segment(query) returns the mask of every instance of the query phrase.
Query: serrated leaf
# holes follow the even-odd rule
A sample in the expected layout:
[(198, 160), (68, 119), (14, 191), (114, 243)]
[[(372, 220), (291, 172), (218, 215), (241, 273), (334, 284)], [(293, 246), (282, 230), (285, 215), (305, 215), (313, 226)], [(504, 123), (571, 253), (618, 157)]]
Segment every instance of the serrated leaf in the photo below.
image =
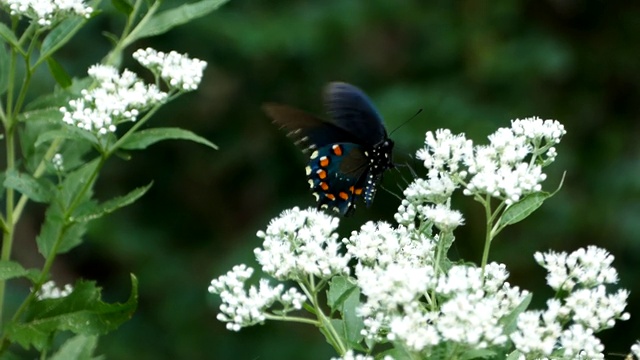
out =
[(101, 217), (133, 203), (145, 194), (151, 187), (153, 183), (149, 183), (148, 185), (134, 189), (134, 190), (123, 196), (117, 197), (103, 203), (87, 212), (77, 216), (75, 220), (79, 222), (87, 222)]
[(103, 335), (117, 328), (123, 323), (131, 318), (137, 306), (138, 293), (137, 279), (131, 275), (132, 290), (129, 299), (124, 303), (106, 303), (101, 300), (101, 290), (95, 286), (94, 282), (81, 281), (76, 284), (72, 293), (66, 297), (34, 301), (29, 308), (24, 322), (8, 322), (5, 329), (8, 339), (21, 345), (26, 348), (33, 346), (40, 351), (49, 346), (50, 337), (54, 332), (66, 331), (87, 336)]
[(97, 345), (97, 336), (76, 335), (75, 337), (68, 339), (50, 359), (51, 360), (89, 360), (93, 359), (93, 353)]
[(44, 203), (48, 202), (52, 198), (54, 190), (52, 188), (52, 184), (43, 179), (36, 179), (29, 175), (24, 173), (20, 173), (16, 171), (7, 171), (5, 179), (3, 183), (4, 187), (13, 189), (28, 197), (30, 199), (36, 202)]
[(187, 130), (178, 128), (153, 128), (140, 131), (132, 134), (122, 143), (120, 147), (127, 150), (141, 150), (146, 148), (151, 145), (164, 140), (176, 140), (174, 139), (188, 140), (205, 145), (214, 149), (218, 149), (217, 146), (206, 139)]
[(124, 14), (128, 16), (130, 15), (133, 10), (133, 6), (129, 1), (125, 0), (111, 0), (111, 2), (115, 9)]
[[(6, 47), (0, 42), (0, 69), (9, 69), (10, 59), (10, 55)], [(8, 89), (9, 81), (9, 70), (0, 71), (0, 95), (4, 93)]]
[(64, 69), (52, 56), (47, 58), (47, 64), (52, 75), (58, 84), (63, 88), (66, 88), (72, 85), (72, 80), (68, 73)]
[(40, 271), (33, 269), (26, 269), (22, 267), (19, 263), (12, 261), (0, 261), (0, 280), (4, 281), (10, 279), (20, 277), (27, 277), (33, 281), (38, 275)]
[(175, 8), (161, 12), (154, 16), (146, 23), (129, 39), (130, 42), (146, 37), (154, 36), (162, 34), (177, 26), (187, 23), (194, 19), (207, 15), (228, 1), (229, 0), (205, 0), (191, 4), (185, 4)]
[(514, 224), (524, 219), (541, 206), (543, 202), (551, 195), (545, 192), (538, 193), (534, 193), (526, 196), (524, 198), (508, 207), (501, 216), (499, 226), (502, 227)]
[(40, 51), (40, 58), (39, 62), (44, 59), (45, 60), (51, 56), (56, 51), (65, 44), (74, 36), (76, 32), (80, 30), (86, 21), (86, 19), (79, 17), (72, 17), (62, 21), (58, 26), (57, 26), (43, 39)]
[(15, 35), (13, 31), (3, 23), (0, 22), (0, 37), (1, 37), (9, 43), (12, 47), (16, 49), (20, 49), (19, 42)]

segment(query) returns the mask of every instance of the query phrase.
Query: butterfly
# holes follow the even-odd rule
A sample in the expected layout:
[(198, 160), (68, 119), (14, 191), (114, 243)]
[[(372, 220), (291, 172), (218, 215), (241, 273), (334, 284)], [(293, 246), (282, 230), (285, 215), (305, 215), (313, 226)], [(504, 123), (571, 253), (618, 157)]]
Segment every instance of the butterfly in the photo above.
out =
[(331, 209), (346, 217), (354, 212), (357, 200), (363, 196), (367, 208), (372, 204), (378, 185), (385, 171), (394, 167), (392, 159), (393, 142), (388, 136), (381, 117), (371, 101), (363, 91), (352, 85), (341, 82), (332, 82), (326, 86), (323, 96), (328, 119), (323, 119), (289, 106), (271, 103), (263, 104), (263, 110), (275, 123), (288, 132), (288, 136), (310, 156), (306, 171), (308, 182), (316, 199), (318, 208)]

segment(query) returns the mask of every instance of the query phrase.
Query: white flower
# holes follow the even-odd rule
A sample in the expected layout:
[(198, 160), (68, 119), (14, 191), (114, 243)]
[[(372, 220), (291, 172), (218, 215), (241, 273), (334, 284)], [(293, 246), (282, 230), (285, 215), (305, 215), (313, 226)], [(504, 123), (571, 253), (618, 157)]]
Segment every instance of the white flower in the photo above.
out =
[(315, 209), (301, 210), (298, 207), (285, 211), (277, 218), (272, 220), (265, 232), (258, 232), (258, 237), (263, 238), (263, 246), (254, 250), (258, 263), (262, 266), (263, 271), (281, 280), (287, 279), (298, 280), (312, 275), (323, 279), (327, 279), (336, 274), (348, 274), (349, 270), (347, 266), (349, 258), (340, 254), (340, 245), (337, 234), (333, 232), (337, 228), (339, 220)]
[(52, 161), (53, 168), (58, 172), (63, 172), (64, 170), (63, 162), (63, 158), (62, 154), (58, 153), (56, 153), (53, 157), (51, 161)]
[(548, 271), (547, 280), (548, 285), (555, 290), (560, 290), (571, 291), (578, 283), (585, 287), (593, 287), (604, 284), (612, 284), (618, 282), (618, 277), (616, 269), (611, 266), (614, 259), (612, 255), (605, 250), (594, 246), (589, 246), (585, 249), (581, 248), (568, 255), (564, 252), (558, 253), (551, 251), (547, 253), (542, 253), (538, 252), (533, 255), (536, 261)]
[(41, 287), (36, 296), (39, 300), (49, 299), (53, 299), (65, 297), (69, 295), (73, 292), (73, 286), (67, 283), (62, 289), (58, 288), (53, 280), (44, 283)]
[(604, 347), (598, 338), (594, 336), (592, 329), (581, 326), (583, 325), (575, 324), (570, 326), (567, 330), (563, 331), (560, 338), (560, 343), (562, 348), (563, 354), (566, 358), (577, 359), (604, 359), (604, 355), (601, 353), (604, 351)]
[(432, 312), (426, 312), (419, 308), (418, 303), (416, 302), (405, 308), (402, 314), (392, 315), (389, 324), (387, 338), (390, 341), (401, 341), (409, 348), (413, 351), (421, 351), (427, 347), (439, 344), (442, 340), (433, 322), (437, 315)]
[(364, 355), (360, 354), (356, 354), (352, 351), (354, 350), (349, 350), (341, 357), (332, 357), (331, 360), (374, 360), (373, 356)]
[(191, 59), (186, 55), (180, 54), (174, 51), (167, 53), (157, 51), (151, 48), (139, 49), (132, 55), (140, 64), (149, 69), (155, 74), (160, 76), (164, 80), (170, 88), (185, 91), (191, 91), (197, 89), (202, 79), (203, 72), (207, 65), (207, 62), (197, 59)]
[(140, 113), (165, 100), (167, 94), (161, 91), (154, 85), (145, 85), (134, 73), (126, 70), (121, 75), (116, 68), (104, 65), (94, 65), (89, 68), (88, 73), (96, 81), (97, 86), (93, 88), (82, 90), (82, 97), (70, 101), (67, 107), (63, 107), (59, 110), (63, 113), (63, 121), (69, 125), (73, 125), (97, 135), (103, 135), (114, 132), (119, 123), (130, 121), (136, 121)]
[(635, 344), (631, 346), (631, 352), (635, 357), (636, 359), (640, 359), (640, 341), (636, 341), (636, 343)]
[(264, 322), (271, 306), (278, 301), (283, 307), (283, 312), (300, 309), (307, 298), (293, 287), (284, 292), (284, 285), (280, 284), (272, 288), (266, 279), (261, 279), (258, 287), (252, 286), (245, 291), (245, 283), (252, 275), (253, 269), (242, 264), (235, 266), (226, 274), (212, 280), (208, 292), (219, 294), (223, 302), (220, 306), (220, 312), (216, 319), (227, 323), (226, 328), (237, 332), (243, 327), (249, 326)]
[(607, 295), (605, 285), (601, 285), (592, 289), (581, 289), (573, 291), (565, 300), (565, 307), (572, 312), (571, 319), (587, 328), (597, 331), (613, 327), (616, 319), (627, 320), (630, 314), (624, 312), (626, 305), (629, 292), (622, 289), (615, 294)]
[(510, 335), (515, 347), (524, 354), (531, 355), (526, 358), (534, 358), (538, 356), (549, 356), (555, 348), (558, 339), (562, 331), (562, 327), (555, 317), (545, 316), (543, 312), (539, 311), (525, 311), (518, 316), (517, 323), (517, 330)]
[(564, 126), (555, 120), (543, 120), (538, 117), (531, 117), (529, 118), (512, 120), (512, 129), (515, 135), (520, 136), (524, 136), (530, 141), (534, 142), (542, 140), (552, 144), (556, 144), (560, 142), (562, 136), (566, 134)]
[(385, 222), (367, 222), (361, 227), (360, 231), (353, 231), (350, 238), (342, 240), (346, 245), (347, 251), (347, 255), (356, 259), (363, 264), (373, 265), (376, 264), (383, 268), (392, 263), (406, 263), (415, 264), (419, 266), (432, 263), (434, 254), (433, 252), (435, 245), (434, 241), (415, 231), (410, 231), (403, 227), (394, 228), (389, 224)]
[(1, 3), (8, 5), (11, 16), (17, 15), (27, 17), (33, 19), (41, 26), (50, 26), (54, 21), (58, 21), (70, 14), (88, 18), (92, 15), (93, 9), (85, 4), (83, 0), (3, 0)]
[(464, 134), (454, 135), (447, 129), (439, 129), (434, 133), (430, 131), (426, 133), (425, 144), (425, 148), (418, 150), (416, 154), (416, 158), (424, 161), (424, 165), (427, 169), (436, 171), (442, 173), (459, 174), (464, 177), (463, 175), (459, 173), (461, 164), (472, 154), (472, 141), (466, 139)]

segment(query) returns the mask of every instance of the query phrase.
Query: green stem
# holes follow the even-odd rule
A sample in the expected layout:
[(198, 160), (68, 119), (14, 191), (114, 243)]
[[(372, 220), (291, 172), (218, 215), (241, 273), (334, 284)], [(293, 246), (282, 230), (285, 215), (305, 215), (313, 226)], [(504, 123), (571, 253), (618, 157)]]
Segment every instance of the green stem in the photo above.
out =
[(281, 321), (295, 322), (314, 325), (316, 326), (320, 326), (320, 323), (317, 321), (312, 319), (300, 317), (279, 316), (275, 315), (267, 314), (266, 313), (265, 318), (270, 320)]
[(486, 219), (487, 219), (486, 227), (485, 232), (485, 241), (481, 263), (481, 276), (484, 280), (484, 275), (485, 269), (488, 259), (490, 247), (492, 239), (491, 235), (492, 225), (492, 214), (490, 202), (490, 198), (487, 198), (484, 203)]
[(339, 354), (342, 355), (346, 353), (347, 349), (345, 345), (342, 342), (339, 335), (331, 323), (329, 318), (325, 315), (320, 306), (317, 296), (318, 289), (316, 288), (313, 277), (311, 275), (308, 285), (300, 284), (303, 291), (306, 294), (314, 309), (317, 317), (319, 321), (318, 325), (321, 332), (325, 335), (326, 339)]

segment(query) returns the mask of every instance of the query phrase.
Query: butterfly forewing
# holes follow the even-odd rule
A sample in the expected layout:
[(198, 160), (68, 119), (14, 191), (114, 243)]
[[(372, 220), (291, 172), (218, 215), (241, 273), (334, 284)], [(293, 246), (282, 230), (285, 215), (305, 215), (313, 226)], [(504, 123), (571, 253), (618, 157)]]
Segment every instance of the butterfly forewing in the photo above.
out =
[(360, 144), (374, 146), (388, 137), (381, 118), (371, 101), (364, 92), (352, 85), (340, 82), (332, 82), (325, 88), (324, 99), (326, 110), (334, 123), (338, 126), (357, 136)]

